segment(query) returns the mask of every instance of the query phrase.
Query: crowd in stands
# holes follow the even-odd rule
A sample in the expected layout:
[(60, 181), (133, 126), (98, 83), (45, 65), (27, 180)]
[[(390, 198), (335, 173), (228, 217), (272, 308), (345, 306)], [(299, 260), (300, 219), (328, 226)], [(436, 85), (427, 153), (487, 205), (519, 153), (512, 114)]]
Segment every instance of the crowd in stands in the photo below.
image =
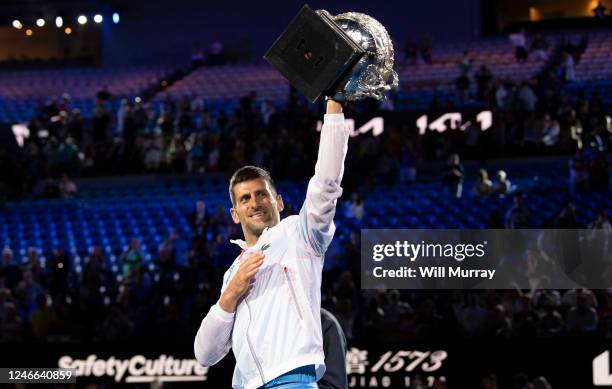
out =
[[(13, 197), (36, 195), (47, 198), (71, 198), (79, 195), (73, 177), (149, 173), (210, 173), (231, 171), (248, 163), (269, 168), (276, 180), (309, 178), (318, 146), (315, 125), (322, 112), (313, 110), (293, 92), (284, 106), (258, 101), (256, 93), (242, 98), (233, 114), (212, 113), (198, 96), (175, 99), (168, 95), (158, 107), (150, 102), (121, 99), (118, 110), (112, 112), (110, 101), (116, 98), (101, 90), (91, 120), (85, 120), (77, 110), (71, 108), (69, 96), (38, 105), (29, 124), (31, 136), (24, 144), (22, 158), (12, 159), (0, 145), (0, 177), (6, 193)], [(3, 250), (0, 271), (0, 341), (115, 341), (193, 335), (201, 319), (219, 295), (221, 276), (238, 252), (224, 237), (241, 234), (223, 209), (211, 213), (201, 201), (189, 216), (192, 228), (189, 237), (173, 231), (148, 260), (135, 237), (118, 258), (109, 258), (101, 246), (93, 245), (79, 272), (71, 255), (59, 247), (43, 261), (38, 248), (32, 247), (22, 259), (8, 246)], [(372, 185), (375, 177), (385, 184), (415, 181), (417, 164), (423, 160), (449, 160), (442, 180), (452, 197), (463, 197), (468, 190), (481, 197), (513, 196), (514, 204), (492, 228), (528, 228), (531, 216), (504, 170), (497, 171), (493, 181), (486, 170), (479, 171), (475, 187), (464, 189), (465, 173), (460, 157), (486, 159), (506, 152), (544, 154), (563, 153), (574, 155), (569, 166), (572, 189), (608, 192), (608, 162), (605, 155), (610, 145), (610, 122), (606, 120), (606, 109), (598, 95), (568, 95), (562, 92), (563, 83), (571, 82), (574, 53), (568, 50), (559, 65), (548, 69), (537, 77), (518, 83), (496, 78), (486, 67), (471, 62), (468, 51), (460, 61), (457, 89), (461, 99), (468, 99), (470, 82), (477, 84), (477, 98), (495, 113), (493, 128), (485, 134), (468, 127), (458, 140), (448, 134), (432, 134), (422, 138), (411, 124), (387, 128), (382, 137), (364, 136), (353, 138), (346, 168), (347, 188)], [(360, 237), (356, 229), (340, 250), (345, 266), (324, 272), (323, 306), (335, 314), (350, 341), (367, 337), (373, 341), (449, 339), (459, 336), (471, 338), (533, 338), (596, 337), (612, 339), (612, 290), (452, 291), (371, 291), (359, 289)], [(425, 36), (420, 44), (410, 43), (406, 51), (410, 61), (433, 62), (431, 36)], [(365, 198), (356, 191), (342, 208), (348, 218), (363, 219)], [(518, 62), (528, 55), (544, 55), (546, 41), (533, 42), (530, 54), (525, 41), (515, 37)], [(554, 221), (556, 228), (578, 226), (572, 218), (572, 204), (568, 204)], [(588, 227), (611, 231), (608, 216), (604, 211)], [(377, 112), (369, 103), (346, 111)], [(478, 68), (473, 81), (467, 75), (472, 67)], [(442, 108), (433, 100), (431, 110)]]
[[(132, 238), (117, 258), (97, 243), (92, 246), (87, 257), (77, 260), (62, 247), (57, 247), (46, 259), (39, 248), (30, 247), (22, 258), (8, 246), (3, 249), (0, 270), (0, 341), (118, 341), (180, 336), (194, 333), (203, 315), (218, 297), (222, 276), (240, 250), (227, 240), (227, 236), (240, 236), (239, 226), (233, 224), (223, 206), (211, 212), (204, 201), (198, 201), (188, 217), (192, 232), (182, 235), (174, 229), (154, 252), (143, 252), (140, 240)], [(360, 246), (359, 229), (353, 229), (349, 238), (330, 248), (323, 278), (322, 305), (336, 315), (349, 340), (378, 339), (382, 341), (451, 339), (455, 337), (505, 339), (583, 337), (612, 339), (612, 289), (602, 290), (579, 289), (564, 291), (534, 288), (530, 290), (377, 291), (360, 289)], [(588, 228), (612, 232), (607, 213), (602, 211), (587, 227), (576, 222), (572, 204), (566, 204), (553, 221), (553, 228)], [(531, 215), (519, 195), (515, 195), (515, 205), (506, 212), (505, 228), (529, 228)], [(364, 217), (365, 200), (354, 194), (339, 207), (345, 216), (359, 220)]]
[[(84, 119), (78, 109), (72, 107), (69, 95), (38, 103), (28, 126), (31, 135), (25, 142), (21, 159), (9, 158), (0, 149), (0, 163), (5, 171), (18, 171), (21, 178), (9, 183), (2, 177), (5, 195), (12, 197), (31, 194), (40, 180), (58, 180), (66, 173), (69, 177), (153, 173), (192, 173), (230, 171), (248, 161), (268, 167), (279, 179), (308, 177), (311, 153), (316, 147), (315, 124), (322, 114), (319, 106), (311, 106), (293, 90), (285, 102), (260, 101), (255, 92), (241, 98), (234, 112), (210, 111), (207, 101), (195, 95), (176, 98), (169, 95), (154, 101), (134, 100), (112, 95), (105, 89), (96, 93), (96, 102), (91, 119)], [(574, 79), (574, 64), (588, 43), (585, 38), (580, 42), (563, 46), (561, 55), (535, 77), (518, 82), (496, 76), (483, 64), (475, 63), (466, 49), (457, 63), (458, 76), (456, 84), (459, 102), (474, 98), (494, 113), (493, 127), (483, 133), (476, 123), (454, 133), (418, 135), (415, 124), (408, 123), (388, 125), (381, 137), (359, 136), (352, 141), (359, 170), (382, 177), (388, 183), (413, 179), (416, 165), (423, 160), (444, 160), (456, 152), (466, 158), (484, 159), (502, 155), (576, 154), (573, 165), (578, 188), (590, 171), (606, 164), (604, 152), (609, 149), (612, 127), (606, 107), (597, 93), (587, 96), (579, 91), (569, 95), (562, 87)], [(511, 37), (519, 63), (526, 56), (543, 57), (549, 44), (543, 36), (527, 37), (523, 31)], [(432, 56), (433, 38), (426, 33), (419, 44), (410, 41), (406, 48), (407, 60), (413, 62), (420, 58), (426, 64), (437, 61)], [(372, 114), (393, 108), (393, 104), (366, 103), (346, 108), (348, 116), (357, 111)], [(454, 108), (450, 102), (439, 102), (435, 94), (428, 111), (435, 112)]]

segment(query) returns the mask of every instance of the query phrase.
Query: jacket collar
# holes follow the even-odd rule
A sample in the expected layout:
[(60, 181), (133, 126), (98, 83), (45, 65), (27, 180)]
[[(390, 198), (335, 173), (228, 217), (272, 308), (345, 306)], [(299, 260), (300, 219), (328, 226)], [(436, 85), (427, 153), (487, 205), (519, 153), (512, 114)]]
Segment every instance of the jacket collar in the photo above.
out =
[[(229, 241), (234, 244), (238, 246), (243, 250), (246, 251), (247, 249), (247, 244), (244, 240), (240, 239), (230, 239)], [(263, 231), (255, 245), (253, 247), (257, 245), (258, 242), (259, 244), (259, 240), (269, 229), (269, 227), (265, 227)]]

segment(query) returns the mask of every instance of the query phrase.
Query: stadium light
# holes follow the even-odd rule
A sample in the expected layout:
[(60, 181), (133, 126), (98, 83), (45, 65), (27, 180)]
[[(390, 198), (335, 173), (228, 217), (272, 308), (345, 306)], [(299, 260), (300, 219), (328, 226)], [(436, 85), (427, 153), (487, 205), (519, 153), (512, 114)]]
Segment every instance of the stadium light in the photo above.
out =
[(113, 12), (112, 19), (115, 24), (118, 24), (120, 20), (120, 18), (119, 13), (115, 12), (114, 14)]
[(103, 20), (103, 16), (99, 14), (96, 14), (93, 19), (95, 23), (99, 23), (98, 24), (102, 22)]
[(19, 30), (23, 28), (23, 27), (22, 23), (18, 20), (14, 20), (12, 23), (12, 26), (17, 29)]
[(55, 25), (56, 23), (57, 28), (61, 28), (63, 25), (63, 18), (61, 16), (57, 16), (55, 20)]
[(84, 15), (80, 15), (77, 20), (79, 24), (83, 25), (86, 24), (88, 20), (86, 16)]
[(44, 27), (45, 25), (45, 20), (42, 18), (38, 18), (36, 21), (36, 25), (39, 27)]

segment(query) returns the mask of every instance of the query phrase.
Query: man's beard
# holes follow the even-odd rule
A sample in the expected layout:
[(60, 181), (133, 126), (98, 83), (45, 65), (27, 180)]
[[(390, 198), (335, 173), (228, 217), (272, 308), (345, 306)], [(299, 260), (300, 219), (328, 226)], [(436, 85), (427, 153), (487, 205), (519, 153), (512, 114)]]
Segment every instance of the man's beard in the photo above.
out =
[(258, 237), (262, 234), (265, 228), (273, 226), (272, 225), (273, 218), (271, 215), (270, 218), (264, 222), (257, 223), (249, 221), (248, 220), (245, 224), (248, 230), (254, 235)]

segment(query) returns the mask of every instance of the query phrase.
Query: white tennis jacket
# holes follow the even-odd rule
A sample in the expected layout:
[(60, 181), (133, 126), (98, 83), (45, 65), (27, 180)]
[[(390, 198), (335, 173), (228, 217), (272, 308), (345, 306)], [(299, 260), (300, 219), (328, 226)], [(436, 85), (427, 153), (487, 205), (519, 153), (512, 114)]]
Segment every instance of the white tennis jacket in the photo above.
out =
[(277, 377), (298, 367), (312, 364), (316, 365), (317, 380), (323, 376), (325, 369), (320, 313), (321, 299), (321, 283), (324, 254), (332, 239), (335, 231), (334, 218), (337, 200), (342, 194), (341, 182), (348, 145), (349, 129), (345, 126), (343, 114), (325, 114), (322, 128), (315, 172), (309, 183), (305, 200), (299, 214), (285, 218), (274, 227), (265, 229), (255, 245), (247, 250), (245, 241), (235, 241), (244, 251), (233, 263), (224, 275), (222, 291), (226, 288), (246, 254), (263, 250), (265, 254), (264, 262), (256, 276), (254, 288), (237, 306), (236, 313), (227, 313), (216, 303), (202, 321), (194, 342), (194, 351), (197, 361), (204, 366), (211, 366), (220, 361), (232, 347), (236, 363), (231, 387), (248, 389), (257, 388)]

